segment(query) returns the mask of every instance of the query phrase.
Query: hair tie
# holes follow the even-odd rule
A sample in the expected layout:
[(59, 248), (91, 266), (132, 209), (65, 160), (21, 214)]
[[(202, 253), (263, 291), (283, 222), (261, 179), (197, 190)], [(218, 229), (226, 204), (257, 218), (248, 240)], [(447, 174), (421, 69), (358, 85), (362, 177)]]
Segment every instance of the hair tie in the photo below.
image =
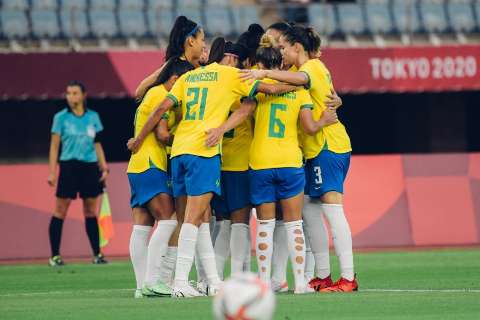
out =
[(197, 32), (200, 27), (201, 26), (197, 25), (193, 28), (193, 30), (188, 33), (185, 38), (186, 39), (190, 36), (192, 36)]

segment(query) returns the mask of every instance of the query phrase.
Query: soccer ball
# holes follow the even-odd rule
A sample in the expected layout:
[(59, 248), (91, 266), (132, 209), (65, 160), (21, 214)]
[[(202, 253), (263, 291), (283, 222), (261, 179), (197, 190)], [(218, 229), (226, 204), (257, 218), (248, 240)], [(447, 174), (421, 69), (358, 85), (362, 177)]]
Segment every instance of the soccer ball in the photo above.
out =
[(220, 320), (268, 320), (272, 319), (275, 308), (275, 296), (270, 287), (259, 279), (254, 273), (240, 273), (234, 275), (225, 282), (219, 292), (215, 297), (213, 303), (213, 308), (215, 319)]

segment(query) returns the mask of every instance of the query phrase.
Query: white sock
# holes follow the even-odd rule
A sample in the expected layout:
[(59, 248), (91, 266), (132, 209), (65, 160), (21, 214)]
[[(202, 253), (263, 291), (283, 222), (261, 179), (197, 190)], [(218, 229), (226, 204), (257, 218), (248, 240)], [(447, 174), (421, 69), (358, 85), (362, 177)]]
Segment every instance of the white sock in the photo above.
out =
[(188, 279), (189, 273), (193, 263), (199, 228), (193, 224), (187, 223), (183, 223), (179, 235), (177, 257), (175, 273), (175, 287), (180, 287), (188, 285)]
[(218, 274), (216, 266), (215, 257), (213, 246), (211, 239), (210, 232), (209, 223), (202, 223), (199, 228), (198, 234), (197, 249), (198, 255), (200, 262), (204, 269), (208, 284), (213, 285), (217, 285), (221, 281)]
[(256, 245), (257, 245), (256, 252), (258, 268), (259, 275), (261, 280), (267, 283), (270, 283), (271, 267), (273, 248), (273, 235), (275, 227), (275, 218), (270, 220), (257, 220), (257, 224)]
[[(307, 235), (305, 235), (306, 254), (305, 263), (305, 278), (307, 282), (308, 283), (314, 276), (315, 261), (314, 258), (311, 248), (309, 239)], [(304, 221), (304, 232), (306, 232), (305, 223)]]
[(350, 228), (344, 213), (343, 205), (337, 204), (323, 204), (322, 206), (326, 217), (330, 225), (335, 251), (339, 261), (341, 276), (350, 281), (354, 279), (354, 266), (353, 261), (352, 238)]
[(227, 259), (230, 254), (230, 242), (231, 224), (231, 220), (224, 220), (216, 224), (220, 224), (219, 231), (216, 237), (215, 241), (214, 250), (215, 254), (216, 266), (220, 279), (223, 280), (224, 276), (225, 263)]
[(209, 229), (211, 233), (211, 239), (212, 243), (215, 243), (216, 238), (220, 229), (220, 222), (222, 221), (217, 221), (215, 216), (213, 214), (210, 218), (209, 225)]
[(249, 241), (249, 227), (247, 224), (239, 223), (235, 223), (231, 225), (231, 235), (230, 239), (231, 257), (231, 275), (245, 271), (244, 270), (244, 264), (250, 252)]
[(324, 279), (331, 274), (330, 265), (328, 232), (323, 217), (323, 210), (320, 202), (313, 202), (306, 198), (305, 201), (303, 213), (303, 217), (305, 222), (305, 232), (308, 237), (315, 262), (315, 272), (317, 277)]
[(304, 290), (306, 285), (305, 280), (305, 239), (303, 229), (303, 220), (298, 220), (284, 223), (287, 236), (287, 241), (288, 249), (292, 266), (292, 271), (294, 275), (295, 283), (295, 290)]
[(146, 285), (153, 285), (157, 282), (160, 277), (160, 269), (162, 256), (164, 256), (167, 250), (168, 246), (168, 242), (172, 234), (175, 229), (177, 224), (177, 220), (161, 220), (157, 222), (157, 226), (151, 237), (148, 245), (148, 249), (147, 264), (145, 276), (145, 281), (144, 281)]
[(194, 258), (195, 266), (197, 274), (197, 282), (207, 282), (207, 278), (202, 264), (199, 257), (198, 246), (195, 249), (195, 256)]
[(286, 277), (289, 254), (287, 243), (287, 236), (284, 222), (280, 220), (276, 221), (275, 229), (273, 235), (273, 245), (272, 264), (273, 268), (272, 277), (273, 280), (278, 283), (282, 283), (286, 282)]
[(166, 284), (170, 286), (172, 286), (174, 277), (176, 258), (177, 260), (177, 247), (173, 247), (169, 246), (166, 253), (163, 257), (161, 264), (160, 273), (160, 280)]
[(252, 256), (251, 254), (252, 240), (251, 236), (250, 227), (248, 231), (247, 244), (247, 251), (244, 262), (243, 267), (243, 271), (246, 272), (250, 272), (251, 270), (251, 260)]
[(144, 279), (145, 275), (147, 259), (147, 255), (148, 237), (150, 232), (152, 228), (151, 226), (133, 225), (130, 239), (129, 248), (130, 256), (133, 267), (136, 280), (136, 288), (139, 289), (143, 288)]

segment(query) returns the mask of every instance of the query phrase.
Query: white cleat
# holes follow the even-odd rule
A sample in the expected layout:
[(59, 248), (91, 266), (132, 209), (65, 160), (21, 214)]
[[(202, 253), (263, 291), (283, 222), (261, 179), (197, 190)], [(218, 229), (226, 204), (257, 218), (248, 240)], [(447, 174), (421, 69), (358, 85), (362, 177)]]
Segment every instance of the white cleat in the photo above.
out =
[(207, 288), (207, 296), (216, 296), (220, 290), (223, 284), (223, 282), (221, 282), (215, 285), (209, 285)]
[(285, 282), (279, 282), (273, 279), (271, 281), (271, 289), (276, 293), (284, 293), (288, 292), (288, 284), (285, 280)]
[(194, 285), (191, 283), (193, 287), (196, 287), (197, 291), (205, 295), (208, 295), (208, 284), (207, 282), (202, 280), (202, 281), (197, 282), (196, 285)]
[(189, 284), (187, 284), (183, 286), (175, 286), (173, 289), (172, 293), (172, 297), (177, 298), (186, 298), (201, 297), (206, 295), (202, 293), (197, 290)]
[(142, 291), (142, 289), (136, 289), (134, 293), (134, 298), (137, 299), (142, 298), (144, 297)]

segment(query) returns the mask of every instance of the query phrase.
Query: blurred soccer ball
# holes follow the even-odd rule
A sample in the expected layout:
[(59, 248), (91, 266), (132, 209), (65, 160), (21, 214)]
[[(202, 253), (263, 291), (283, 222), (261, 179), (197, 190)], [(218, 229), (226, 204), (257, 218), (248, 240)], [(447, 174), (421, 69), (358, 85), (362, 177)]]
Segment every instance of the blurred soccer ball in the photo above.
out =
[(214, 297), (213, 308), (215, 319), (220, 320), (267, 320), (272, 319), (275, 308), (275, 296), (269, 286), (263, 282), (253, 273), (242, 273), (233, 276), (224, 283), (219, 293)]

